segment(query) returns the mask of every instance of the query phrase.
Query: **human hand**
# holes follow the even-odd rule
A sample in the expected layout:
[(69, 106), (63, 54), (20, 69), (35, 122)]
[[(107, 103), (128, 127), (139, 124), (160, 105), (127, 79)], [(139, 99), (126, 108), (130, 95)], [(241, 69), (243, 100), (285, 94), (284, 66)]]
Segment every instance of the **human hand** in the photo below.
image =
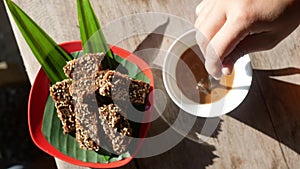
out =
[(205, 66), (209, 74), (218, 79), (223, 75), (227, 75), (231, 73), (233, 66), (237, 59), (247, 53), (258, 51), (271, 49), (292, 32), (300, 24), (300, 0), (204, 0), (196, 7), (196, 13), (198, 17), (194, 26), (198, 29), (196, 37), (197, 42), (201, 50), (205, 57)]

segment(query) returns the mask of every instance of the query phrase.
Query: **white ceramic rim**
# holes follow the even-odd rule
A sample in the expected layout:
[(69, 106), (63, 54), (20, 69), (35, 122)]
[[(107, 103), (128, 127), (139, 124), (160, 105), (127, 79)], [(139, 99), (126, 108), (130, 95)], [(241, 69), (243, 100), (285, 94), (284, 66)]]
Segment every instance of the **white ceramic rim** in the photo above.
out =
[(195, 28), (181, 35), (178, 39), (177, 38), (168, 50), (163, 64), (163, 82), (167, 92), (170, 97), (174, 102), (179, 107), (186, 112), (196, 116), (203, 117), (215, 117), (223, 115), (228, 113), (240, 105), (247, 95), (252, 82), (252, 68), (251, 68), (249, 55), (245, 55), (238, 60), (235, 65), (235, 77), (233, 83), (232, 88), (225, 97), (215, 102), (208, 104), (202, 104), (196, 103), (192, 101), (182, 94), (181, 90), (177, 86), (175, 73), (178, 60), (185, 50), (192, 46), (196, 45), (195, 34), (196, 33)]

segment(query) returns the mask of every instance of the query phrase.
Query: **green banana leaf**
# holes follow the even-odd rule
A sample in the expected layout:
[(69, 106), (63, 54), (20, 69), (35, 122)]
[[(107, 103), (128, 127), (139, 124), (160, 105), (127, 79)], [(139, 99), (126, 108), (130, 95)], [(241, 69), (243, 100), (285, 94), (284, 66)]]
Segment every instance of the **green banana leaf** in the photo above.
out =
[(14, 3), (10, 0), (6, 0), (7, 5), (18, 27), (27, 43), (31, 49), (36, 58), (39, 62), (50, 80), (53, 83), (60, 81), (66, 78), (62, 68), (65, 66), (66, 62), (72, 59), (72, 57), (62, 49), (59, 45), (54, 42), (51, 37), (40, 28), (31, 18)]

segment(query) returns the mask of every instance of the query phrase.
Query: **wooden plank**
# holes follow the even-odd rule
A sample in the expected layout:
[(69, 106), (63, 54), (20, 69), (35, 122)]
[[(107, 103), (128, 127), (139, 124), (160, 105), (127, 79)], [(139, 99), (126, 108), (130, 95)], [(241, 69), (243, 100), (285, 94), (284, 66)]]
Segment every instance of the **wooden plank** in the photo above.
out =
[[(169, 150), (155, 156), (144, 158), (140, 158), (136, 159), (138, 168), (143, 169), (155, 169), (159, 168), (168, 169), (180, 169), (184, 168), (189, 169), (195, 168), (200, 169), (213, 164), (215, 158), (217, 158), (214, 152), (216, 150), (214, 145), (208, 144), (207, 143), (199, 144), (187, 138), (185, 138)], [(155, 136), (159, 135), (167, 130), (171, 130), (175, 132), (176, 134), (172, 136), (172, 138), (176, 137), (177, 138), (184, 137), (174, 130), (171, 129), (170, 127), (177, 118), (180, 110), (171, 100), (169, 97), (165, 97), (166, 105), (165, 110), (161, 117), (152, 122), (149, 130), (148, 137)], [(168, 96), (163, 85), (162, 76), (161, 70), (154, 70), (154, 75), (155, 87), (161, 91), (161, 95), (156, 95), (156, 99), (160, 98), (160, 103), (163, 96)], [(165, 138), (164, 140), (160, 140), (157, 142), (172, 142), (172, 139)], [(159, 112), (154, 111), (154, 115)], [(188, 125), (187, 123), (182, 125)]]
[(242, 104), (233, 111), (224, 117), (224, 128), (229, 132), (225, 135), (221, 134), (218, 138), (218, 147), (224, 151), (223, 155), (229, 153), (229, 158), (225, 156), (222, 161), (220, 161), (222, 168), (225, 164), (225, 168), (287, 168), (283, 155), (278, 142), (270, 119), (269, 114), (259, 89), (259, 85), (257, 80), (256, 72), (254, 72), (253, 82), (247, 97)]
[(269, 51), (255, 54), (255, 63), (256, 69), (260, 69), (257, 74), (259, 80), (258, 81), (260, 85), (264, 100), (270, 113), (270, 115), (277, 138), (279, 140), (284, 156), (289, 168), (299, 168), (300, 164), (300, 142), (299, 144), (300, 136), (300, 109), (299, 105), (300, 91), (300, 80), (299, 76), (300, 70), (300, 28), (298, 28), (291, 36), (286, 39), (275, 48)]
[[(170, 168), (174, 169), (189, 168), (204, 168), (209, 169), (218, 168), (231, 169), (235, 168), (240, 169), (250, 169), (275, 168), (286, 169), (287, 167), (278, 142), (266, 107), (262, 98), (256, 78), (255, 77), (250, 91), (245, 101), (236, 109), (229, 114), (221, 117), (221, 121), (216, 130), (211, 137), (201, 137), (207, 142), (201, 143), (197, 143), (199, 136), (196, 132), (200, 134), (206, 119), (202, 118), (198, 118), (193, 128), (189, 133), (188, 137), (179, 143), (178, 145), (167, 152), (156, 156), (137, 160), (139, 168)], [(157, 135), (169, 128), (168, 124), (172, 124), (176, 118), (179, 110), (169, 98), (168, 103), (163, 117), (169, 123), (165, 123), (161, 118), (151, 123), (150, 135)], [(164, 91), (160, 75), (162, 73), (156, 70), (155, 75), (155, 87)], [(214, 120), (219, 121), (216, 118)]]

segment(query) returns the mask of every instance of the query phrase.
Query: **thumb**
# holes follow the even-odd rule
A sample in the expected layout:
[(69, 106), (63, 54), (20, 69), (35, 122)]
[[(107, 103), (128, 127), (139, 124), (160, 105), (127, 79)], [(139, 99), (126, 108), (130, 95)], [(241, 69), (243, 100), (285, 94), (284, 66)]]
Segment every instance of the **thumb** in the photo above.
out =
[(219, 30), (211, 40), (208, 45), (206, 51), (206, 57), (205, 66), (209, 74), (218, 79), (221, 78), (222, 74), (222, 63), (225, 57), (230, 53), (231, 53), (238, 43), (247, 35), (247, 31), (245, 30), (245, 26), (241, 24), (238, 24), (229, 20), (227, 20), (220, 30)]

